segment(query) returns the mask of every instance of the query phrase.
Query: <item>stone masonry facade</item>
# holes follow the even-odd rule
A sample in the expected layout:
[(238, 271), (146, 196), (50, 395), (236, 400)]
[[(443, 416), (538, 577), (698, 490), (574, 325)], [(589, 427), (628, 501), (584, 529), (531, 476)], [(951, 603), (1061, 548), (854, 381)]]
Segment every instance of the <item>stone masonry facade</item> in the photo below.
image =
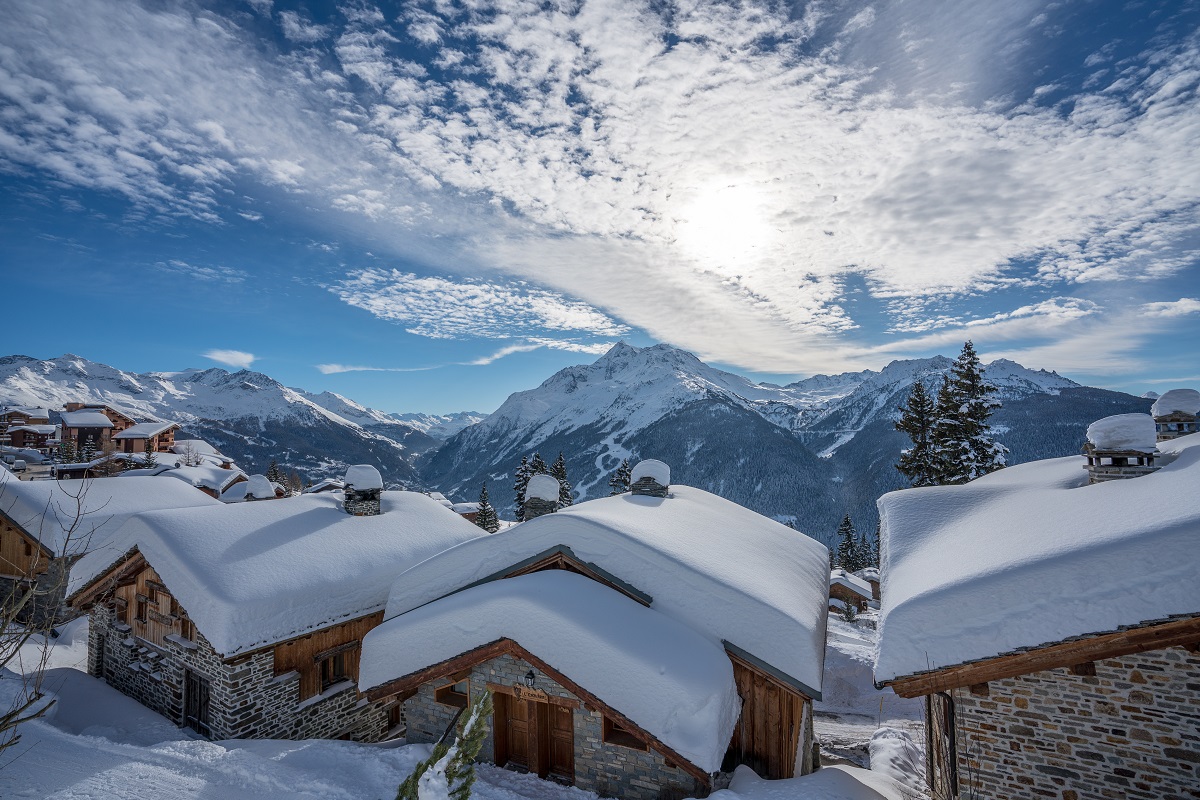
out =
[[(603, 742), (603, 716), (600, 711), (587, 708), (582, 702), (573, 714), (575, 786), (598, 793), (601, 797), (617, 797), (626, 800), (675, 800), (686, 797), (704, 797), (705, 790), (690, 773), (668, 763), (662, 755), (652, 750), (644, 751)], [(439, 679), (421, 685), (416, 694), (405, 702), (404, 709), (408, 727), (407, 741), (412, 742), (433, 742), (441, 737), (457, 712), (458, 708), (438, 703), (434, 691), (452, 682), (447, 679)], [(471, 698), (487, 688), (488, 683), (510, 686), (524, 685), (525, 676), (532, 669), (536, 676), (536, 687), (550, 695), (575, 700), (579, 699), (528, 662), (507, 654), (477, 665), (471, 669), (469, 680)], [(492, 721), (480, 753), (480, 761), (493, 762), (495, 750)]]
[(89, 635), (89, 672), (176, 723), (184, 726), (184, 675), (189, 671), (207, 681), (210, 693), (209, 738), (349, 739), (371, 743), (385, 738), (388, 732), (387, 703), (361, 699), (354, 683), (343, 683), (316, 697), (299, 702), (298, 674), (274, 676), (274, 656), (270, 649), (227, 661), (221, 658), (201, 635), (194, 643), (171, 636), (161, 647), (132, 636), (128, 627), (116, 621), (113, 611), (101, 604), (92, 608)]
[(1066, 668), (1043, 671), (987, 684), (987, 694), (958, 689), (954, 692), (960, 797), (1002, 800), (1100, 800), (1105, 798), (1136, 800), (1192, 800), (1200, 797), (1200, 654), (1174, 647), (1095, 662), (1095, 676), (1074, 675)]

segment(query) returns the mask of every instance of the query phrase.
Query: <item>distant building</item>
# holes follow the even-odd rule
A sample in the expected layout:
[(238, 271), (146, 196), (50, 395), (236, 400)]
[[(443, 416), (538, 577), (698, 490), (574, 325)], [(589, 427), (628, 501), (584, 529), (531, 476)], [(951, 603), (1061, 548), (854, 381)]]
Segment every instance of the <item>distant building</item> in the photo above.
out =
[(1200, 422), (1197, 417), (1200, 413), (1200, 392), (1193, 389), (1172, 389), (1157, 399), (1151, 410), (1156, 426), (1158, 441), (1164, 441), (1198, 432), (1200, 432)]
[(120, 450), (126, 453), (142, 453), (146, 452), (165, 453), (172, 452), (175, 432), (180, 428), (179, 424), (168, 422), (147, 422), (133, 425), (112, 435), (112, 439), (117, 443)]
[[(1200, 784), (1200, 487), (1200, 434), (1160, 442), (1153, 454), (1155, 470), (1140, 474), (1117, 464), (1099, 484), (1084, 479), (1078, 458), (1060, 458), (1012, 466), (962, 486), (910, 489), (881, 497), (882, 557), (890, 581), (882, 602), (875, 681), (904, 697), (925, 697), (927, 778), (933, 799), (1007, 800), (1121, 798), (1132, 800), (1197, 797)], [(1149, 416), (1143, 420), (1110, 418), (1088, 432), (1096, 450), (1143, 452)]]
[(871, 583), (843, 569), (833, 569), (830, 574), (829, 596), (830, 600), (840, 604), (850, 604), (860, 611), (866, 611), (870, 602), (874, 598)]

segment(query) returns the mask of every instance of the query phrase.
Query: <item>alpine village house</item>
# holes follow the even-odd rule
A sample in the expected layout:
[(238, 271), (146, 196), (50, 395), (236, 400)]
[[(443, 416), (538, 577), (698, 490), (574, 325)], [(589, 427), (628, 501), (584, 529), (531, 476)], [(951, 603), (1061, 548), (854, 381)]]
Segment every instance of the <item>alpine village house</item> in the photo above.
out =
[(814, 769), (813, 700), (820, 698), (827, 613), (828, 555), (825, 546), (779, 523), (704, 491), (670, 484), (669, 468), (658, 461), (644, 461), (632, 471), (633, 492), (557, 509), (558, 483), (545, 474), (531, 477), (526, 495), (526, 522), (457, 546), (411, 568), (396, 579), (381, 623), (364, 637), (360, 686), (371, 702), (403, 704), (409, 742), (435, 742), (478, 692), (493, 692), (493, 720), (479, 759), (600, 793), (635, 800), (707, 795), (718, 775), (744, 763), (768, 779), (802, 775)]
[[(1200, 435), (1173, 427), (1192, 423), (1156, 409), (1157, 420), (1146, 414), (1120, 415), (1095, 422), (1088, 430), (1087, 459), (1071, 457), (1015, 465), (963, 485), (904, 490), (881, 497), (883, 595), (876, 680), (904, 697), (925, 697), (927, 778), (933, 799), (1032, 800), (1036, 798), (1162, 800), (1200, 797), (1200, 503)], [(1191, 414), (1200, 398), (1188, 396)]]

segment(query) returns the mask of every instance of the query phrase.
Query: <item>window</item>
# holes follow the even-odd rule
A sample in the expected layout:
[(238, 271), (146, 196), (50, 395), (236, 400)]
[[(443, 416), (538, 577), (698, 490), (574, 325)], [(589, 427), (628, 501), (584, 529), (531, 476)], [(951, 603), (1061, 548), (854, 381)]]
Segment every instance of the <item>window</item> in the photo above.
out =
[(145, 623), (147, 616), (147, 598), (142, 595), (138, 595), (136, 599), (136, 610), (135, 619), (139, 622)]
[(643, 751), (648, 751), (648, 745), (637, 736), (618, 722), (607, 716), (603, 716), (602, 739), (606, 743)]
[(323, 691), (338, 683), (349, 680), (346, 667), (346, 652), (339, 652), (319, 661), (319, 670), (321, 689)]
[(435, 698), (437, 702), (445, 705), (462, 708), (467, 707), (469, 700), (469, 682), (466, 677), (458, 681), (439, 688), (435, 690)]
[(195, 630), (194, 625), (188, 618), (182, 618), (179, 620), (180, 630), (180, 636), (184, 639), (191, 641), (195, 641)]

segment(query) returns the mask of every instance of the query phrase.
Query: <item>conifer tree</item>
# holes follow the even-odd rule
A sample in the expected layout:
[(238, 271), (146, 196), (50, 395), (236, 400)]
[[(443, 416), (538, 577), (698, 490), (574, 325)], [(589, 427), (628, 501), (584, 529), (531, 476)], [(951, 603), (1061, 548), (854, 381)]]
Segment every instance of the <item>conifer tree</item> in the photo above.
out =
[(146, 445), (146, 449), (144, 453), (144, 457), (142, 463), (142, 468), (149, 469), (153, 469), (158, 466), (157, 455), (152, 440), (148, 439)]
[(490, 502), (487, 489), (487, 484), (485, 480), (482, 486), (478, 504), (478, 510), (475, 521), (476, 525), (490, 533), (496, 533), (499, 529), (499, 519), (495, 509)]
[(81, 449), (80, 458), (82, 463), (89, 463), (95, 459), (96, 450), (94, 441), (90, 439), (87, 439)]
[(564, 455), (561, 450), (550, 468), (549, 474), (559, 482), (559, 492), (558, 509), (565, 508), (573, 504), (572, 487), (568, 479)]
[(937, 400), (937, 418), (932, 430), (932, 437), (940, 465), (941, 483), (961, 484), (1004, 467), (1006, 449), (991, 438), (988, 420), (1000, 403), (991, 397), (997, 390), (984, 379), (982, 366), (971, 341), (967, 341), (944, 381)]
[(610, 487), (610, 497), (629, 492), (631, 485), (631, 474), (632, 468), (627, 457), (621, 463), (610, 478), (608, 484)]
[(540, 453), (535, 451), (529, 463), (531, 474), (549, 474), (549, 467), (540, 455)]
[(856, 531), (848, 513), (840, 523), (837, 532), (838, 539), (836, 559), (836, 567), (852, 572), (855, 568), (854, 565), (857, 555)]
[(528, 456), (523, 456), (521, 462), (514, 475), (514, 483), (516, 519), (521, 522), (524, 518), (524, 513), (525, 493), (529, 480), (533, 473), (530, 465)]
[(63, 463), (75, 463), (78, 456), (76, 449), (76, 444), (74, 440), (68, 438), (61, 441), (59, 447), (59, 455)]
[(477, 695), (461, 717), (452, 743), (441, 741), (436, 744), (429, 758), (419, 764), (401, 784), (397, 794), (397, 800), (469, 800), (476, 776), (475, 763), (487, 733), (487, 721), (492, 713), (491, 692), (485, 689)]
[(934, 401), (919, 379), (914, 384), (904, 405), (900, 406), (901, 417), (895, 424), (896, 430), (906, 433), (912, 442), (912, 447), (903, 451), (895, 467), (909, 478), (913, 487), (937, 485), (939, 475), (939, 463), (932, 439), (933, 426), (936, 418)]
[(284, 483), (284, 477), (280, 469), (276, 460), (272, 459), (266, 472), (265, 477), (273, 483)]

